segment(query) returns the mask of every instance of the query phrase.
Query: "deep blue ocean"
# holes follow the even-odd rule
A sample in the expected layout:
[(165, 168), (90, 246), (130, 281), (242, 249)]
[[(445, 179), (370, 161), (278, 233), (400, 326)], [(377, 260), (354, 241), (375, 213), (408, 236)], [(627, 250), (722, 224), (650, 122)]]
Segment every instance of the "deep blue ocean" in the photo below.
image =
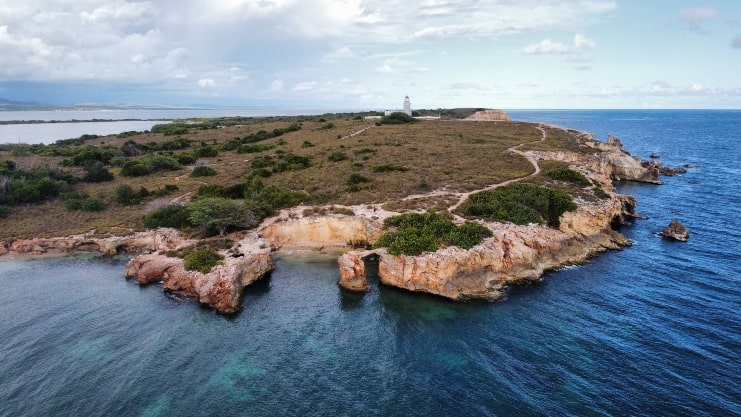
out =
[[(247, 290), (243, 312), (233, 317), (219, 316), (190, 300), (165, 295), (157, 285), (142, 288), (122, 277), (126, 259), (83, 257), (0, 262), (0, 416), (624, 416), (741, 416), (741, 182), (741, 111), (578, 111), (510, 111), (514, 119), (540, 121), (593, 132), (603, 141), (608, 133), (618, 136), (632, 153), (646, 158), (655, 151), (666, 165), (697, 164), (684, 175), (664, 179), (664, 185), (620, 184), (619, 191), (637, 196), (639, 212), (647, 217), (621, 229), (634, 246), (594, 257), (588, 264), (548, 273), (540, 283), (512, 288), (504, 301), (458, 303), (372, 284), (372, 292), (358, 295), (340, 290), (335, 260), (321, 257), (281, 258), (272, 276)], [(671, 243), (655, 235), (673, 219), (681, 220), (691, 233), (688, 243)]]

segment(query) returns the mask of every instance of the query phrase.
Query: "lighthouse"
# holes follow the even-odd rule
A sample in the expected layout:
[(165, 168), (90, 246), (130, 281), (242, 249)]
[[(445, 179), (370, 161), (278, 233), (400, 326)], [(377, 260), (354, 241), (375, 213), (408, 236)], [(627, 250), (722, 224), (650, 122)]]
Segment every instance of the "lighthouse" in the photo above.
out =
[(411, 104), (410, 101), (409, 96), (406, 96), (404, 100), (403, 107), (403, 112), (408, 115), (411, 116), (412, 116)]

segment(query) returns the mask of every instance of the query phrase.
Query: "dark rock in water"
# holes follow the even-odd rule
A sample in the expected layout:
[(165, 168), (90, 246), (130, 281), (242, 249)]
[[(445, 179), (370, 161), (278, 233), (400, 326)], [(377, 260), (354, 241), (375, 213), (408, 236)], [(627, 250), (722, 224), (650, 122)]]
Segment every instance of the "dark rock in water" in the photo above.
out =
[(682, 166), (685, 168), (699, 168), (699, 166), (695, 164), (687, 163)]
[(667, 239), (676, 241), (685, 242), (689, 238), (689, 233), (683, 225), (677, 220), (674, 220), (661, 232), (661, 236)]
[(682, 174), (687, 172), (687, 169), (682, 167), (670, 168), (672, 167), (665, 167), (661, 166), (659, 169), (661, 175), (668, 176), (675, 176), (678, 174)]
[(660, 155), (656, 153), (652, 153), (648, 156), (653, 159), (657, 159), (660, 158)]

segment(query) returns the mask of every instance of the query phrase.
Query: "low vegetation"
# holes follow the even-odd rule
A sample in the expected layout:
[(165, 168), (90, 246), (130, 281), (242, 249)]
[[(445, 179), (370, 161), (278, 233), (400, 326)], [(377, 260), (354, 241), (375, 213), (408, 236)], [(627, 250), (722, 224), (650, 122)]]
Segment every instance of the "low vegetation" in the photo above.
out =
[(184, 269), (192, 271), (197, 271), (207, 275), (215, 266), (221, 264), (223, 260), (223, 256), (210, 250), (198, 250), (188, 254), (184, 258)]
[(557, 227), (561, 224), (559, 218), (564, 212), (576, 210), (577, 206), (569, 195), (561, 191), (525, 183), (515, 183), (507, 186), (472, 194), (461, 207), (462, 213), (468, 216), (524, 225), (532, 223), (546, 224), (553, 227)]
[[(107, 136), (88, 135), (47, 145), (0, 145), (0, 208), (0, 213), (11, 220), (4, 222), (4, 238), (71, 235), (95, 229), (101, 234), (121, 234), (158, 225), (219, 234), (217, 227), (189, 220), (189, 206), (207, 198), (232, 200), (242, 206), (258, 221), (282, 208), (303, 204), (318, 206), (388, 203), (400, 210), (444, 210), (450, 199), (444, 196), (406, 200), (406, 196), (445, 189), (451, 192), (471, 191), (532, 173), (533, 168), (523, 156), (506, 151), (513, 145), (540, 140), (541, 132), (529, 123), (465, 123), (438, 121), (379, 125), (354, 136), (348, 136), (373, 124), (362, 117), (372, 113), (303, 117), (250, 118), (246, 117), (194, 120), (158, 125), (148, 132), (136, 132)], [(558, 137), (544, 145), (555, 148), (581, 147), (579, 136), (559, 129)], [(577, 185), (543, 176), (544, 186), (560, 189)], [(224, 233), (248, 226), (251, 222), (234, 222), (222, 229)], [(468, 112), (443, 111), (439, 109), (430, 112), (447, 117), (458, 117)], [(193, 172), (214, 170), (218, 175), (191, 176), (185, 166), (194, 167)], [(598, 193), (598, 187), (584, 187), (592, 197)], [(53, 216), (54, 222), (39, 221)]]
[(391, 255), (418, 255), (424, 252), (433, 252), (444, 246), (456, 246), (467, 249), (479, 244), (484, 238), (492, 236), (492, 232), (486, 227), (474, 222), (468, 221), (459, 227), (453, 223), (451, 218), (434, 211), (429, 211), (423, 214), (415, 213), (407, 213), (386, 219), (384, 226), (395, 230), (383, 234), (373, 247), (385, 247)]

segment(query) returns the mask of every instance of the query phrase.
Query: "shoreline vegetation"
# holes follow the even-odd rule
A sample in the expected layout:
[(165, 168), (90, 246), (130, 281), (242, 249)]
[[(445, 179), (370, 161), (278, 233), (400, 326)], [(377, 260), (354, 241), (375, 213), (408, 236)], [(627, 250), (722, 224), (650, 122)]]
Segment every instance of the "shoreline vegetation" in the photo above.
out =
[(162, 281), (165, 290), (192, 297), (224, 314), (239, 312), (243, 288), (274, 270), (271, 252), (313, 251), (339, 254), (340, 285), (349, 290), (368, 291), (364, 263), (378, 261), (380, 283), (457, 299), (498, 299), (509, 284), (540, 279), (544, 271), (584, 261), (596, 253), (630, 244), (617, 230), (619, 225), (635, 217), (635, 199), (615, 193), (612, 181), (626, 179), (659, 184), (659, 162), (644, 162), (628, 154), (615, 137), (599, 143), (588, 133), (542, 124), (510, 121), (505, 112), (480, 109), (419, 110), (414, 116), (440, 116), (432, 120), (381, 116), (375, 112), (282, 117), (234, 117), (176, 121), (156, 126), (146, 132), (129, 132), (103, 137), (89, 135), (48, 145), (0, 145), (0, 221), (3, 225), (0, 254), (40, 254), (92, 251), (108, 256), (118, 253), (145, 253), (129, 261), (125, 274), (143, 285)]

